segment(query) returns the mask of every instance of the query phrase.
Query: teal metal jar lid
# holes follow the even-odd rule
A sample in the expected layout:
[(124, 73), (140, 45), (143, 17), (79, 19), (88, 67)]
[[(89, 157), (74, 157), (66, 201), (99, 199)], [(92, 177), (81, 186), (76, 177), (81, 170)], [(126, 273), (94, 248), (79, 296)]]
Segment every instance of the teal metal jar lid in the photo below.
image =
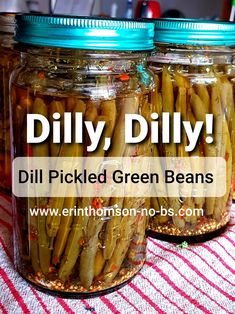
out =
[(235, 45), (235, 23), (218, 21), (190, 19), (179, 19), (163, 18), (155, 21), (155, 42), (162, 43), (166, 43), (190, 45), (226, 46), (230, 46)]
[(15, 40), (21, 43), (30, 45), (80, 49), (101, 50), (116, 50), (121, 51), (125, 50), (132, 51), (145, 51), (152, 50), (154, 47), (153, 36), (154, 38), (154, 23), (149, 23), (141, 21), (114, 19), (108, 19), (68, 16), (59, 16), (23, 14), (16, 16), (16, 29)]

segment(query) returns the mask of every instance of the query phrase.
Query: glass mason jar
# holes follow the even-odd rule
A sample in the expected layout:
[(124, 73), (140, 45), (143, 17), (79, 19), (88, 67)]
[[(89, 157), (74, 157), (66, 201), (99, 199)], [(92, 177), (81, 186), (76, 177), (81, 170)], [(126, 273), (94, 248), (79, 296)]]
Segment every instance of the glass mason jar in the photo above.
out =
[[(120, 20), (107, 20), (87, 18), (54, 16), (21, 15), (16, 18), (16, 36), (21, 52), (21, 66), (13, 73), (11, 81), (11, 114), (14, 158), (21, 157), (84, 157), (85, 163), (87, 157), (103, 158), (110, 157), (151, 156), (151, 145), (126, 145), (124, 137), (124, 122), (126, 113), (151, 114), (151, 92), (154, 86), (153, 76), (146, 68), (148, 52), (153, 49), (154, 24), (149, 23)], [(25, 197), (13, 196), (15, 221), (14, 231), (15, 264), (19, 273), (30, 282), (47, 291), (72, 296), (90, 296), (110, 291), (129, 281), (140, 269), (144, 263), (146, 247), (145, 231), (147, 227), (147, 216), (133, 215), (83, 215), (79, 212), (65, 216), (61, 214), (63, 208), (86, 207), (90, 206), (95, 209), (107, 207), (132, 208), (149, 207), (151, 198), (111, 197), (75, 197), (66, 197), (66, 192), (64, 197)], [(109, 134), (112, 140), (110, 148), (106, 152), (100, 144), (94, 152), (89, 152), (90, 141), (88, 134), (84, 131), (82, 144), (64, 143), (63, 136), (67, 131), (62, 122), (60, 127), (62, 143), (54, 143), (51, 137), (40, 144), (27, 144), (27, 131), (26, 114), (40, 114), (47, 117), (51, 128), (56, 114), (62, 117), (67, 113), (82, 113), (83, 122), (79, 130), (85, 129), (84, 120), (96, 124), (100, 121), (107, 121), (105, 134)], [(41, 213), (32, 216), (31, 208), (58, 208), (60, 216), (49, 213), (47, 217)], [(36, 133), (43, 131), (36, 124)], [(91, 169), (96, 167), (94, 158), (94, 164), (88, 164)]]
[(0, 62), (0, 124), (0, 152), (1, 156), (0, 161), (0, 174), (1, 178), (0, 183), (0, 188), (6, 192), (10, 192), (11, 188), (11, 165), (10, 142), (10, 132), (9, 109), (9, 81), (10, 75), (14, 68), (18, 65), (19, 61), (19, 57), (16, 51), (14, 51), (13, 46), (14, 22), (15, 16), (14, 14), (2, 13), (0, 16), (0, 53), (1, 57)]
[[(213, 114), (213, 142), (207, 143), (206, 136), (206, 128), (202, 131), (195, 147), (192, 151), (186, 152), (185, 148), (189, 143), (185, 130), (182, 130), (181, 142), (166, 144), (161, 143), (154, 149), (155, 157), (190, 157), (189, 172), (195, 169), (206, 175), (205, 159), (200, 159), (202, 163), (199, 168), (194, 161), (196, 156), (201, 157), (223, 157), (226, 162), (226, 184), (216, 180), (216, 187), (217, 191), (224, 188), (225, 192), (223, 196), (217, 197), (216, 192), (208, 198), (207, 189), (202, 181), (202, 194), (194, 194), (194, 185), (187, 197), (168, 197), (169, 190), (165, 189), (167, 194), (162, 197), (152, 198), (152, 207), (156, 209), (158, 213), (150, 220), (149, 229), (149, 234), (154, 237), (177, 242), (187, 241), (196, 242), (208, 239), (223, 231), (229, 221), (232, 201), (232, 181), (234, 170), (235, 150), (234, 141), (235, 119), (233, 85), (229, 78), (233, 70), (231, 66), (232, 56), (230, 46), (234, 45), (235, 25), (230, 23), (193, 20), (161, 19), (155, 22), (155, 33), (156, 51), (150, 58), (150, 67), (154, 72), (157, 88), (152, 94), (152, 102), (154, 109), (160, 116), (160, 125), (163, 112), (170, 112), (172, 118), (174, 112), (180, 112), (183, 120), (190, 121), (193, 127), (197, 121), (206, 121), (206, 114)], [(179, 183), (179, 190), (183, 187)]]

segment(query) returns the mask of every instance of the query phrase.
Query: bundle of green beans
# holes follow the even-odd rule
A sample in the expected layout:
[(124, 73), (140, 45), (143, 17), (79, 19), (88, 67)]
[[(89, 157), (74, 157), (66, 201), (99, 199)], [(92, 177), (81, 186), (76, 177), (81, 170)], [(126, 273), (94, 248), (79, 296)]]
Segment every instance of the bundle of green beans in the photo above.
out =
[[(206, 135), (204, 130), (198, 144), (192, 153), (185, 152), (185, 147), (187, 143), (186, 133), (182, 133), (182, 140), (181, 144), (161, 144), (154, 148), (154, 157), (172, 157), (170, 156), (183, 157), (191, 157), (195, 156), (204, 157), (223, 157), (226, 161), (226, 194), (222, 197), (189, 197), (182, 199), (168, 197), (152, 199), (152, 205), (155, 209), (159, 210), (161, 206), (166, 209), (173, 208), (175, 212), (173, 216), (168, 215), (164, 216), (158, 215), (151, 219), (150, 224), (150, 229), (159, 233), (179, 236), (188, 236), (208, 233), (218, 229), (225, 225), (229, 219), (229, 202), (231, 194), (232, 175), (234, 166), (235, 150), (234, 134), (235, 128), (235, 115), (233, 89), (232, 83), (228, 80), (228, 76), (223, 72), (217, 72), (214, 67), (201, 67), (200, 72), (198, 67), (195, 74), (194, 66), (189, 66), (185, 69), (183, 66), (175, 65), (163, 65), (161, 70), (155, 71), (156, 90), (152, 94), (152, 101), (154, 109), (160, 116), (162, 112), (181, 112), (183, 120), (190, 121), (194, 127), (196, 121), (206, 121), (206, 114), (212, 113), (214, 117), (214, 140), (213, 144), (207, 144), (205, 140)], [(179, 215), (179, 208), (203, 209), (203, 214), (187, 216)], [(200, 159), (188, 165), (189, 169), (196, 170), (202, 173), (206, 171), (206, 167)], [(200, 186), (203, 192), (203, 185)], [(164, 191), (166, 196), (168, 191)], [(162, 189), (166, 187), (162, 185)]]
[(1, 176), (0, 187), (4, 189), (5, 191), (10, 192), (11, 188), (11, 163), (10, 130), (9, 104), (9, 87), (10, 75), (13, 70), (19, 63), (19, 58), (18, 53), (11, 48), (5, 48), (0, 44), (0, 53), (1, 57), (0, 62), (0, 174)]
[[(29, 268), (31, 268), (30, 280), (37, 281), (38, 277), (42, 285), (52, 285), (54, 289), (81, 292), (101, 290), (125, 281), (134, 275), (143, 264), (145, 257), (141, 248), (146, 247), (145, 232), (147, 225), (147, 217), (131, 216), (118, 216), (106, 217), (74, 215), (62, 216), (62, 209), (75, 207), (84, 208), (95, 203), (102, 207), (108, 206), (113, 207), (116, 203), (119, 208), (149, 208), (149, 199), (141, 198), (114, 198), (111, 194), (109, 198), (86, 198), (66, 197), (66, 191), (63, 191), (63, 197), (55, 198), (29, 198), (26, 205), (24, 199), (18, 200), (17, 208), (23, 205), (27, 208), (59, 208), (59, 215), (37, 216), (26, 216), (28, 225), (28, 239), (22, 244), (23, 248), (28, 242), (28, 256), (23, 256)], [(88, 98), (54, 96), (30, 93), (16, 85), (13, 91), (16, 95), (13, 107), (19, 119), (14, 121), (14, 129), (23, 129), (20, 139), (15, 143), (17, 152), (22, 156), (47, 157), (115, 157), (130, 156), (138, 150), (138, 155), (151, 156), (151, 142), (147, 141), (139, 146), (125, 144), (124, 129), (125, 113), (141, 113), (149, 118), (152, 110), (149, 94), (133, 94), (108, 100), (92, 100)], [(98, 121), (106, 121), (106, 127), (100, 144), (94, 153), (87, 153), (86, 147), (90, 142), (85, 134), (85, 144), (54, 144), (51, 139), (39, 145), (20, 145), (26, 142), (25, 117), (28, 112), (41, 114), (50, 118), (54, 112), (59, 112), (62, 117), (65, 111), (70, 112), (82, 112), (86, 121), (92, 121), (96, 127)], [(105, 136), (110, 136), (112, 145), (106, 154), (103, 149)], [(94, 158), (91, 164), (88, 158), (84, 168), (92, 170), (96, 168)], [(36, 129), (36, 134), (41, 132), (40, 125)], [(61, 125), (61, 132), (63, 135), (63, 125)], [(25, 102), (19, 102), (22, 98)]]

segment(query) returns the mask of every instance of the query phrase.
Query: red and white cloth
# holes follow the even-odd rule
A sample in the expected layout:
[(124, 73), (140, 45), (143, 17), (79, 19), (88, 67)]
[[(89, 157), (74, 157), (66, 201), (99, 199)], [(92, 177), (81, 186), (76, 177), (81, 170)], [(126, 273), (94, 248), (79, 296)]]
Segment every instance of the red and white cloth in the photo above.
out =
[(149, 238), (148, 244), (147, 261), (141, 272), (135, 277), (133, 281), (118, 291), (105, 296), (86, 300), (70, 300), (52, 297), (38, 291), (27, 284), (14, 270), (12, 262), (12, 239), (11, 202), (9, 197), (0, 195), (0, 300), (0, 309), (2, 313), (16, 314), (21, 313), (41, 313), (98, 314), (120, 313), (124, 314), (145, 313), (149, 314), (154, 313), (194, 313), (211, 313), (215, 314), (230, 313), (235, 314), (235, 207), (232, 212), (232, 218), (226, 232), (222, 235), (212, 240), (202, 244), (192, 245), (186, 249), (180, 248), (176, 245)]

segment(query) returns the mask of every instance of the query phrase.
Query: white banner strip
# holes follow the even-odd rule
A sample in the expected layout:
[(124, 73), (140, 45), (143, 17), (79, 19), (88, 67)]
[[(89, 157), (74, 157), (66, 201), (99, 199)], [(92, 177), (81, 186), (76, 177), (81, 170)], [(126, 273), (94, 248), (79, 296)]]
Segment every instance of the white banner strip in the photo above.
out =
[(132, 197), (222, 197), (226, 192), (226, 161), (222, 158), (186, 157), (161, 157), (157, 158), (149, 157), (126, 157), (120, 158), (116, 157), (112, 158), (90, 157), (78, 158), (20, 157), (13, 160), (13, 193), (19, 197)]

